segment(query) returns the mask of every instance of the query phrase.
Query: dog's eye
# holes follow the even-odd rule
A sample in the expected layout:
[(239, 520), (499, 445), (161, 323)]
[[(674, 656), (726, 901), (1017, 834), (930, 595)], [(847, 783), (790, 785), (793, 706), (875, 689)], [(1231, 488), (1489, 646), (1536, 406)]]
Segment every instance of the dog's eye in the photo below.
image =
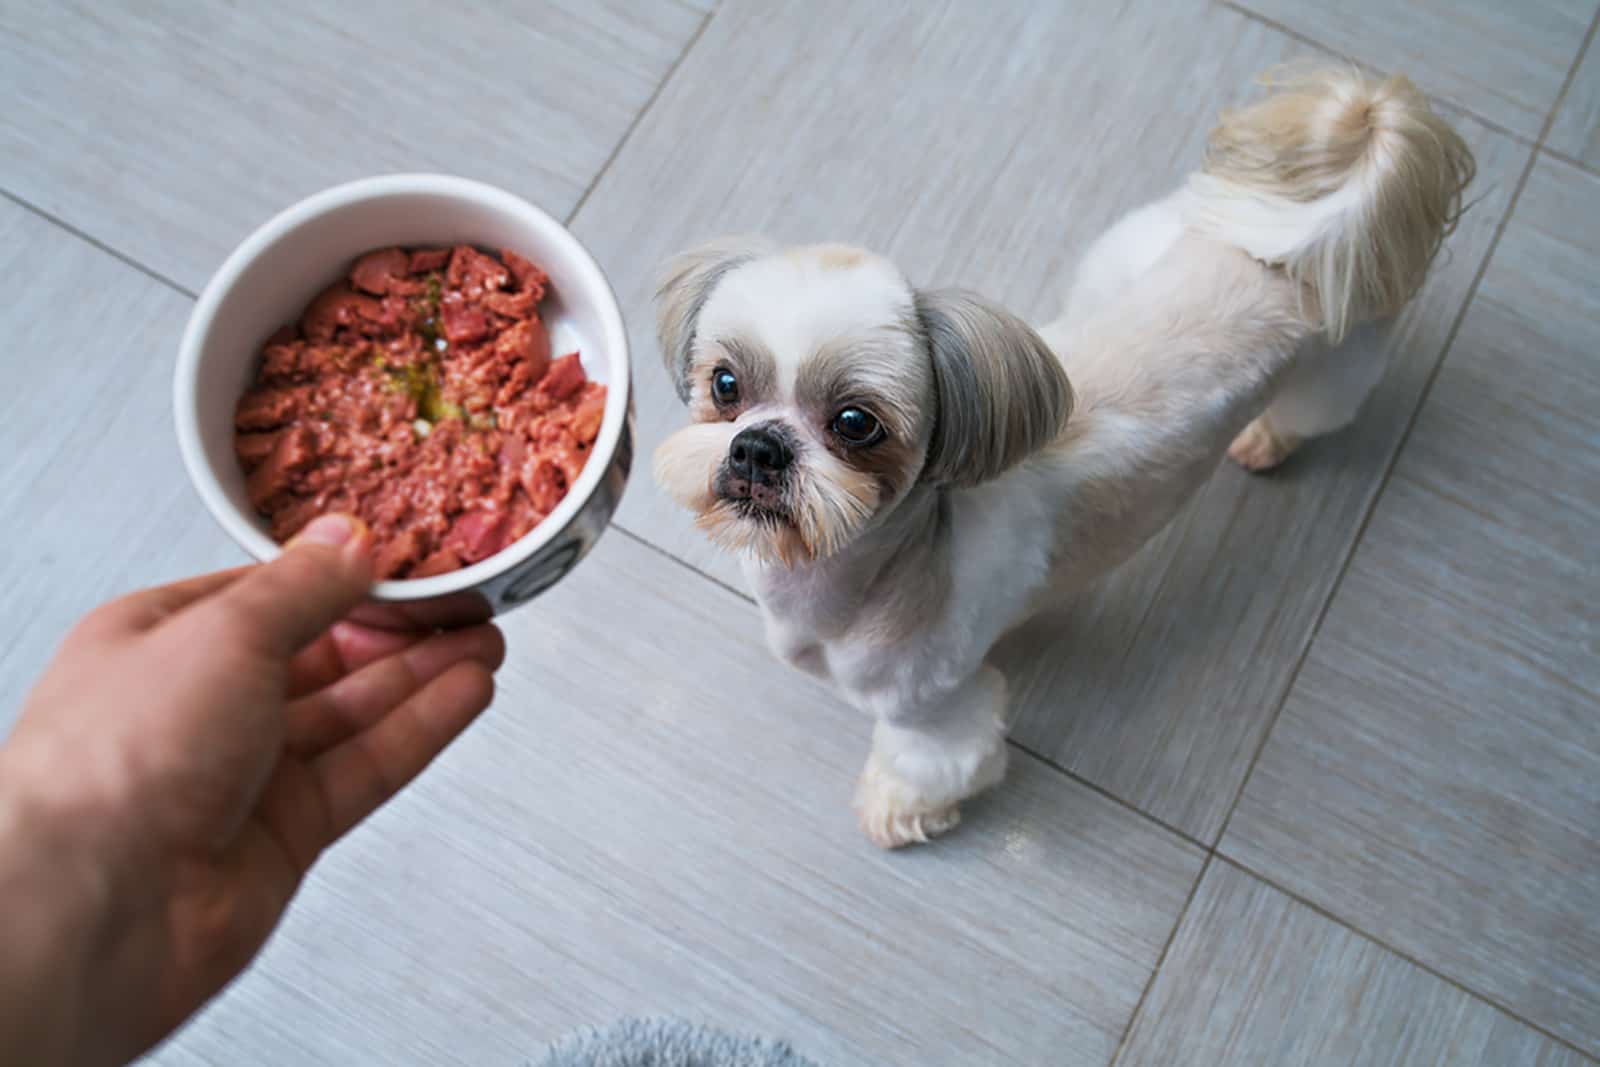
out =
[(844, 441), (853, 445), (865, 445), (875, 443), (884, 435), (879, 419), (860, 407), (847, 407), (838, 412), (832, 424), (833, 432)]
[(711, 391), (716, 402), (723, 405), (731, 404), (737, 401), (739, 397), (739, 386), (737, 377), (731, 371), (724, 367), (720, 367), (713, 371), (711, 379)]

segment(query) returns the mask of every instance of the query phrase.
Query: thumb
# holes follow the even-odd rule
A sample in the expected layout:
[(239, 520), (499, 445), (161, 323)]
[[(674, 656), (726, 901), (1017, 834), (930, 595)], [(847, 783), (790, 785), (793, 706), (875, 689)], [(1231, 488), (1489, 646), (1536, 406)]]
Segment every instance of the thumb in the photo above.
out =
[(277, 559), (255, 568), (210, 600), (206, 610), (215, 614), (209, 621), (229, 633), (242, 634), (251, 647), (271, 657), (287, 659), (321, 635), (364, 600), (374, 580), (370, 533), (359, 519), (342, 515), (325, 515), (308, 525)]

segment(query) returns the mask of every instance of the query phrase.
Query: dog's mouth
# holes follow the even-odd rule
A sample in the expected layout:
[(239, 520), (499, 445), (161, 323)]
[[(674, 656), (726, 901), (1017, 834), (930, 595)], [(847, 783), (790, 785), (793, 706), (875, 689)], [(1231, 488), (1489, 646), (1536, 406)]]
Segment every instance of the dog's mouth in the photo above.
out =
[(781, 526), (792, 526), (794, 522), (792, 515), (782, 505), (764, 504), (750, 498), (736, 498), (722, 497), (739, 518), (761, 525)]
[(715, 493), (718, 502), (740, 519), (764, 526), (794, 526), (794, 518), (783, 491), (779, 486), (750, 481), (725, 470), (716, 480)]

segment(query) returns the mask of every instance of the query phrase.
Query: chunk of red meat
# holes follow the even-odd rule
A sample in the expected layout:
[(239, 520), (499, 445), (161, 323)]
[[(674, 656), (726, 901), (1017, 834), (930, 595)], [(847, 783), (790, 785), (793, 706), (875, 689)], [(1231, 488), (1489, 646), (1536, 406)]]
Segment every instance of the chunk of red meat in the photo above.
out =
[(538, 299), (535, 294), (525, 291), (517, 292), (492, 292), (484, 295), (483, 303), (496, 314), (514, 320), (530, 319), (536, 316)]
[(519, 361), (512, 365), (510, 373), (500, 387), (495, 396), (495, 402), (504, 412), (530, 389), (534, 383), (533, 377), (535, 366), (531, 361)]
[(445, 336), (451, 345), (471, 343), (482, 339), (490, 333), (490, 324), (488, 316), (482, 307), (467, 303), (464, 294), (458, 291), (450, 291), (442, 298), (440, 316)]
[(276, 507), (271, 515), (270, 526), (273, 538), (280, 543), (289, 541), (314, 519), (324, 513), (320, 504), (315, 498), (307, 497), (299, 498), (287, 497), (282, 505)]
[(410, 252), (408, 269), (411, 274), (423, 274), (444, 268), (451, 257), (451, 249), (425, 249)]
[(317, 455), (314, 435), (306, 428), (297, 428), (277, 435), (273, 448), (262, 463), (250, 475), (247, 482), (247, 492), (252, 503), (258, 510), (266, 510), (269, 503), (292, 488), (295, 475), (305, 471), (315, 462)]
[(237, 434), (235, 438), (235, 453), (247, 473), (252, 471), (268, 458), (276, 444), (278, 432)]
[(301, 354), (304, 346), (302, 342), (295, 341), (290, 343), (268, 345), (263, 352), (261, 368), (258, 377), (260, 383), (278, 383), (294, 378), (300, 374)]
[(410, 269), (410, 256), (401, 248), (387, 248), (367, 253), (355, 262), (351, 270), (350, 279), (355, 288), (379, 297), (397, 290), (393, 288), (395, 282), (401, 282), (405, 287), (413, 289), (420, 283), (405, 278)]
[(552, 461), (561, 473), (564, 485), (570, 487), (577, 479), (585, 464), (587, 455), (580, 446), (569, 427), (553, 420), (541, 426), (537, 446), (540, 453)]
[(549, 397), (558, 400), (564, 400), (573, 396), (587, 381), (578, 353), (574, 352), (560, 358), (553, 363), (539, 384), (539, 391)]
[(498, 455), (498, 461), (502, 468), (514, 470), (519, 470), (524, 460), (527, 449), (525, 440), (518, 434), (505, 434), (502, 439)]
[(253, 389), (241, 398), (236, 409), (235, 426), (237, 430), (248, 432), (276, 429), (287, 424), (295, 418), (301, 406), (306, 391), (305, 387), (286, 387)]
[(512, 497), (510, 505), (512, 534), (510, 539), (515, 541), (529, 532), (545, 517), (545, 513), (536, 509), (525, 493), (518, 492)]
[(268, 346), (263, 354), (263, 360), (258, 382), (264, 384), (278, 384), (296, 381), (311, 381), (327, 375), (331, 370), (342, 370), (351, 365), (358, 358), (350, 347), (332, 343), (316, 343), (300, 340), (284, 344)]
[(373, 323), (381, 319), (381, 305), (371, 297), (356, 292), (345, 282), (341, 281), (325, 290), (308, 307), (301, 320), (301, 328), (307, 338), (313, 341), (323, 342), (332, 341), (339, 329), (364, 330)]
[(460, 569), (463, 565), (462, 559), (450, 547), (443, 547), (431, 554), (411, 569), (408, 578), (415, 579), (430, 577)]
[(510, 278), (509, 272), (503, 264), (467, 245), (460, 245), (453, 250), (446, 276), (448, 286), (475, 296), (483, 292), (503, 289)]
[[(379, 311), (375, 323), (385, 334), (391, 336), (398, 332), (415, 330), (422, 315), (414, 305), (412, 300), (408, 294), (396, 291), (384, 297), (379, 307)], [(406, 333), (406, 338), (416, 338), (415, 333)]]
[(297, 339), (299, 335), (297, 328), (293, 325), (285, 325), (278, 328), (265, 342), (265, 346), (270, 346), (289, 343)]
[(596, 440), (603, 421), (606, 398), (605, 388), (597, 383), (590, 382), (586, 385), (570, 419), (570, 425), (574, 438), (582, 445), (590, 445)]
[(374, 572), (379, 579), (387, 579), (401, 576), (406, 570), (422, 556), (426, 548), (423, 537), (416, 529), (407, 528), (398, 531), (394, 536), (379, 547), (374, 558)]
[(475, 563), (492, 555), (504, 548), (509, 539), (510, 516), (504, 511), (476, 510), (463, 515), (453, 524), (446, 542), (465, 562)]
[(556, 507), (564, 494), (566, 487), (559, 468), (548, 456), (536, 453), (528, 457), (521, 472), (521, 483), (535, 509), (542, 514), (547, 514)]
[(544, 376), (550, 360), (550, 339), (543, 323), (536, 319), (519, 322), (500, 333), (495, 342), (495, 355), (506, 361), (527, 361), (530, 365), (530, 382), (536, 382)]
[(544, 271), (527, 259), (508, 249), (502, 249), (501, 257), (515, 280), (519, 291), (532, 294), (536, 304), (543, 299), (548, 283), (548, 277)]

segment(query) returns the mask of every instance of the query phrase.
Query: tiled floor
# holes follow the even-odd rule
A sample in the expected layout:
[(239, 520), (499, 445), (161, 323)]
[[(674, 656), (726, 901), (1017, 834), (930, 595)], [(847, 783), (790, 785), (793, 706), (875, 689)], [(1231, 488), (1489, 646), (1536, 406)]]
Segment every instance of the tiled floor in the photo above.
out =
[(59, 4), (0, 3), (0, 270), (10, 282), (0, 495), (9, 520), (0, 569), (13, 608), (0, 628), (0, 722), (6, 719), (71, 618), (112, 593), (236, 559), (185, 486), (166, 413), (170, 364), (192, 295), (236, 239), (280, 205), (340, 178), (393, 169), (451, 169), (504, 184), (567, 217), (613, 276), (633, 328), (644, 449), (680, 417), (650, 354), (648, 282), (659, 258), (690, 241), (730, 229), (862, 240), (894, 255), (917, 280), (976, 285), (1035, 318), (1053, 311), (1073, 256), (1119, 211), (1168, 187), (1195, 161), (1208, 119), (1267, 65), (1320, 47), (1385, 70), (1405, 69), (1449, 107), (1479, 154), (1478, 200), (1427, 291), (1387, 336), (1396, 366), (1360, 422), (1263, 480), (1225, 469), (1162, 538), (1094, 594), (1027, 629), (1002, 650), (1018, 701), (1016, 774), (949, 841), (887, 857), (858, 839), (846, 804), (869, 727), (824, 691), (770, 662), (736, 578), (640, 474), (604, 546), (553, 594), (506, 620), (512, 651), (495, 709), (414, 788), (324, 860), (259, 964), (153, 1060), (160, 1063), (520, 1063), (568, 1028), (625, 1014), (678, 1014), (788, 1038), (822, 1065), (1584, 1064), (1600, 1061), (1600, 100), (1599, 0), (1496, 3), (1141, 0), (1090, 5), (1018, 0), (551, 0), (457, 12), (414, 2), (357, 5)]

